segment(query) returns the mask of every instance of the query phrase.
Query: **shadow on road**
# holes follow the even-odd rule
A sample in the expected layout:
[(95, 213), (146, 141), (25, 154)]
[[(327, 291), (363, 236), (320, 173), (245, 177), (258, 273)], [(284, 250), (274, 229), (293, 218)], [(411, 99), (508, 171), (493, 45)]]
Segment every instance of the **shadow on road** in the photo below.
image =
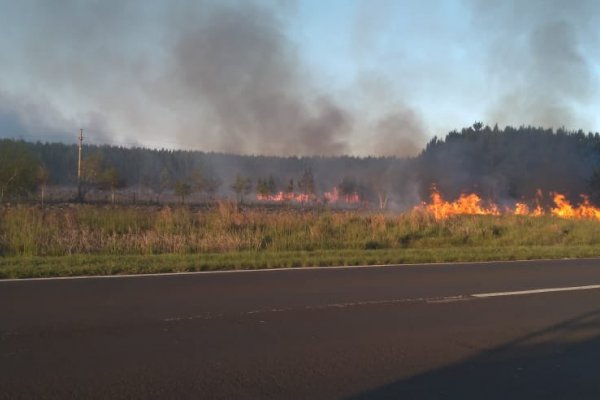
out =
[(350, 398), (357, 399), (503, 399), (528, 398), (600, 399), (600, 310), (596, 310), (517, 339), (482, 353), (456, 364), (430, 371), (363, 392)]

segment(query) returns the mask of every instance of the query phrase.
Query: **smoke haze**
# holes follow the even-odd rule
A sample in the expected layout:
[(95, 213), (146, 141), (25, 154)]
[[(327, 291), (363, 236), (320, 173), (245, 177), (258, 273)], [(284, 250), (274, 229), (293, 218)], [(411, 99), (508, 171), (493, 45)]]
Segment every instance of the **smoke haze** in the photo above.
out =
[(600, 3), (586, 0), (569, 1), (557, 0), (510, 1), (500, 2), (484, 0), (473, 0), (477, 27), (484, 32), (489, 77), (496, 87), (499, 95), (491, 107), (487, 116), (489, 121), (515, 125), (521, 124), (550, 127), (565, 127), (576, 129), (591, 125), (582, 111), (593, 99), (593, 95), (598, 90), (597, 69), (593, 59), (598, 56), (598, 37), (597, 28)]
[[(437, 18), (446, 13), (440, 2), (433, 15), (426, 12), (431, 6), (385, 1), (359, 3), (345, 30), (332, 21), (326, 32), (349, 41), (348, 58), (340, 61), (346, 80), (329, 82), (306, 56), (307, 43), (298, 26), (300, 3), (277, 1), (157, 0), (91, 1), (0, 0), (0, 69), (0, 136), (72, 142), (79, 127), (85, 127), (94, 143), (174, 147), (245, 154), (286, 155), (337, 155), (341, 154), (415, 156), (440, 125), (447, 130), (483, 119), (491, 124), (528, 124), (589, 129), (594, 123), (586, 109), (596, 97), (598, 67), (592, 60), (598, 56), (596, 25), (599, 5), (593, 1), (514, 1), (464, 0), (455, 2), (469, 30), (456, 35), (466, 41), (447, 43), (444, 34), (428, 28), (432, 37), (412, 33), (408, 19), (414, 17), (422, 26), (442, 29)], [(481, 98), (466, 99), (460, 114), (453, 111), (457, 91), (479, 85)], [(382, 80), (384, 88), (365, 90), (362, 79)], [(304, 5), (317, 19), (321, 7), (306, 1)], [(471, 68), (461, 80), (447, 78)], [(396, 20), (393, 12), (409, 16)]]

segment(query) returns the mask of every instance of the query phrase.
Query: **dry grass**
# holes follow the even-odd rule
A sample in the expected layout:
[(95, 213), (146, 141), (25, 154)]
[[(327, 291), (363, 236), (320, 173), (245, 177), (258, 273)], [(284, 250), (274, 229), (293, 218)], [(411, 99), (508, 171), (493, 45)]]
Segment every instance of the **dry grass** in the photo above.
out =
[(291, 209), (271, 210), (252, 208), (242, 210), (232, 203), (223, 202), (211, 209), (194, 210), (184, 207), (142, 208), (97, 206), (83, 205), (42, 209), (34, 206), (16, 206), (0, 210), (0, 255), (15, 257), (82, 255), (139, 255), (250, 252), (275, 254), (280, 252), (403, 249), (464, 248), (483, 247), (496, 248), (521, 246), (600, 246), (600, 223), (586, 220), (567, 220), (550, 217), (490, 216), (460, 216), (437, 222), (430, 216), (421, 212), (413, 212), (402, 214), (385, 214), (351, 211), (327, 211)]

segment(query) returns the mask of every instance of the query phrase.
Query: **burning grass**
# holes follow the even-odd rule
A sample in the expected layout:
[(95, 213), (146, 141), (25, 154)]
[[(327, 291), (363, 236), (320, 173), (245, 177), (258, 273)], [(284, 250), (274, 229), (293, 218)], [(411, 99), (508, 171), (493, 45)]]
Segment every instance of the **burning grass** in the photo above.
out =
[(559, 218), (549, 214), (536, 217), (517, 215), (456, 215), (440, 219), (421, 209), (402, 214), (388, 214), (354, 211), (246, 208), (242, 209), (231, 203), (223, 203), (208, 209), (173, 208), (74, 206), (42, 209), (23, 205), (0, 210), (0, 276), (6, 277), (157, 272), (220, 269), (293, 267), (341, 265), (493, 260), (600, 256), (600, 222), (590, 219)]
[(546, 210), (540, 204), (544, 200), (542, 192), (539, 189), (532, 205), (522, 202), (516, 202), (513, 207), (506, 206), (502, 207), (492, 202), (484, 202), (479, 195), (473, 193), (460, 195), (455, 201), (446, 201), (437, 190), (434, 186), (431, 195), (431, 200), (429, 204), (423, 203), (415, 209), (431, 214), (436, 220), (441, 220), (458, 215), (491, 215), (495, 216), (506, 215), (514, 215), (536, 217), (546, 215), (553, 215), (561, 218), (576, 219), (592, 219), (600, 222), (600, 209), (592, 205), (587, 195), (581, 195), (581, 201), (579, 205), (574, 205), (567, 199), (565, 195), (558, 193), (552, 193), (552, 201), (553, 205)]

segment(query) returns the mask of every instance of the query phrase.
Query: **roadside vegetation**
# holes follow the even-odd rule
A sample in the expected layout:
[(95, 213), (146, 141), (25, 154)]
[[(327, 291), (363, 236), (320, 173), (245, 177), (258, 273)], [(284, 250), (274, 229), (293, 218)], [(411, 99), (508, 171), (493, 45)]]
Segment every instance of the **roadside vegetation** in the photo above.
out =
[[(600, 256), (600, 134), (529, 127), (489, 127), (479, 123), (431, 140), (420, 154), (413, 158), (381, 157), (295, 157), (249, 156), (191, 151), (83, 145), (80, 165), (78, 147), (73, 145), (0, 139), (0, 278), (17, 277), (264, 268), (458, 261), (475, 261)], [(407, 209), (422, 204), (403, 214), (388, 210)]]
[(187, 207), (155, 207), (72, 205), (45, 207), (19, 205), (0, 208), (0, 278), (41, 276), (140, 273), (226, 269), (239, 269), (457, 261), (478, 261), (546, 258), (589, 257), (600, 255), (600, 223), (592, 220), (569, 220), (549, 216), (535, 217), (513, 215), (495, 216), (457, 216), (437, 221), (428, 213), (417, 210), (399, 215), (364, 211), (337, 211), (322, 209), (276, 208), (243, 208), (233, 202), (221, 202), (216, 206), (199, 209)]

